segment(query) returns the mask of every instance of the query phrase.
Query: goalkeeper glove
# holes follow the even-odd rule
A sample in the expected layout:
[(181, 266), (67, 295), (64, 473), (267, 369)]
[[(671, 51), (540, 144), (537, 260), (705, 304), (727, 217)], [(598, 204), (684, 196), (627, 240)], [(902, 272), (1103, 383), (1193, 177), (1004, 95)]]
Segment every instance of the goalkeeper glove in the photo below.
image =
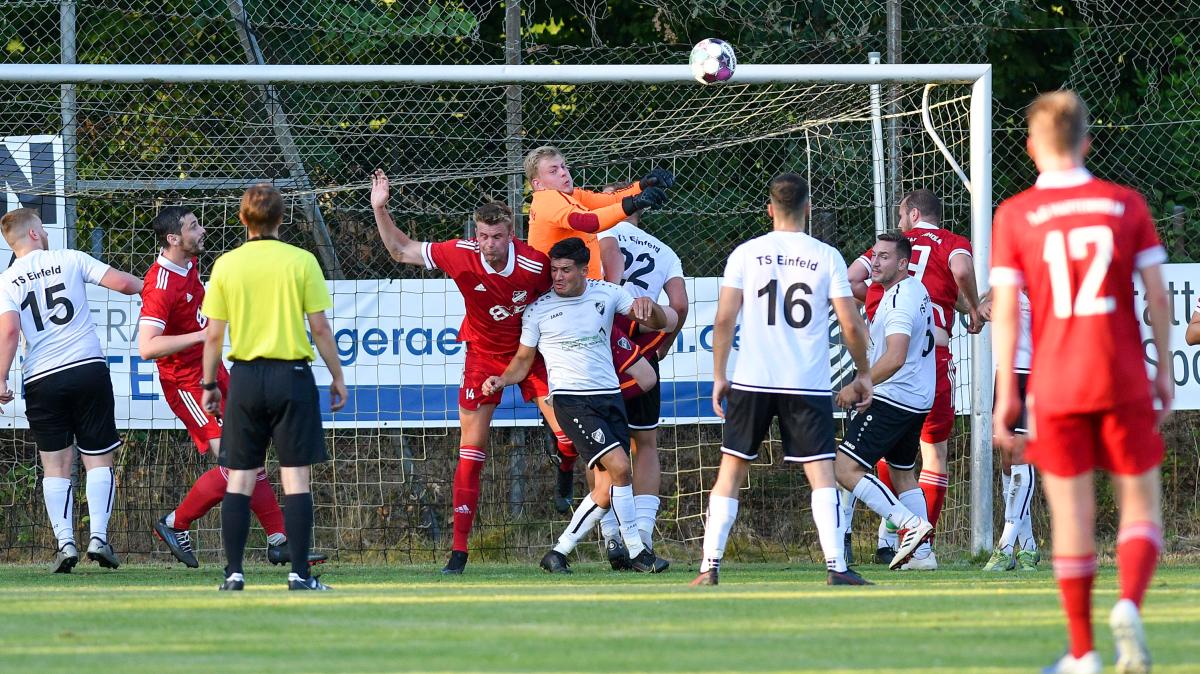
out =
[(661, 187), (648, 187), (636, 196), (622, 198), (622, 207), (626, 215), (631, 215), (636, 212), (648, 208), (657, 208), (665, 204), (667, 197), (666, 193)]
[(675, 180), (675, 176), (670, 172), (664, 169), (658, 168), (653, 168), (650, 173), (639, 181), (639, 186), (644, 190), (651, 187), (669, 188), (673, 187)]

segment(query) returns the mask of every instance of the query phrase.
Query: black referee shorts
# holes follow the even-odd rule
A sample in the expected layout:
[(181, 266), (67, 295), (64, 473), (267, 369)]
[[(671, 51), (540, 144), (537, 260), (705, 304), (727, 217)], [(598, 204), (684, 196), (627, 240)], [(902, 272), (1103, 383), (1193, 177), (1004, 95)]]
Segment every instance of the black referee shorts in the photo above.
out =
[(264, 466), (267, 448), (273, 439), (280, 466), (289, 467), (306, 466), (326, 461), (327, 457), (320, 414), (318, 391), (308, 362), (258, 359), (251, 361), (235, 362), (232, 366), (222, 430), (220, 463), (228, 469), (251, 470)]

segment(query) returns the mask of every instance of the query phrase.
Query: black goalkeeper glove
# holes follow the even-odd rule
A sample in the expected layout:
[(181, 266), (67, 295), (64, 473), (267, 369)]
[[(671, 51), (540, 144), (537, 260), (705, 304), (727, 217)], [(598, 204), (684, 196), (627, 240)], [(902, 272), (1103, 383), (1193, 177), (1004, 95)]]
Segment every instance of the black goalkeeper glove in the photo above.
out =
[(660, 207), (666, 202), (667, 198), (666, 192), (661, 187), (648, 187), (636, 196), (628, 197), (624, 197), (622, 201), (622, 207), (626, 215), (631, 215), (636, 212), (649, 208), (651, 209)]
[(639, 186), (644, 190), (651, 187), (657, 187), (667, 189), (673, 187), (675, 180), (675, 176), (670, 172), (664, 169), (658, 168), (653, 168), (650, 173), (639, 181)]

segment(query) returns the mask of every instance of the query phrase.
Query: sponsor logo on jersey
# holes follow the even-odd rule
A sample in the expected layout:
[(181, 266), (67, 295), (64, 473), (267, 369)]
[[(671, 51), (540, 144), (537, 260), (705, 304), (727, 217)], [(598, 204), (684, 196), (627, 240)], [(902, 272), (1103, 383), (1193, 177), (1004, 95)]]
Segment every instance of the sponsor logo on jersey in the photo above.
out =
[(597, 429), (591, 434), (591, 438), (597, 443), (605, 443), (605, 436), (602, 429)]
[(515, 303), (521, 303), (527, 300), (528, 294), (526, 290), (513, 291), (512, 300)]

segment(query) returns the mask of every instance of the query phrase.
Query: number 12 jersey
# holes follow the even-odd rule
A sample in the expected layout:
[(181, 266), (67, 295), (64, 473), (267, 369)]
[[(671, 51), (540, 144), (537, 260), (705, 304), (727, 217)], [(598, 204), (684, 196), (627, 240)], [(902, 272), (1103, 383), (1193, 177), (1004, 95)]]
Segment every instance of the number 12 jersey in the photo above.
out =
[(836, 249), (805, 233), (774, 231), (743, 243), (734, 250), (727, 262), (721, 286), (742, 289), (743, 299), (740, 329), (734, 341), (739, 351), (730, 386), (741, 390), (802, 395), (831, 395), (830, 338), (830, 299), (852, 296), (845, 261)]

